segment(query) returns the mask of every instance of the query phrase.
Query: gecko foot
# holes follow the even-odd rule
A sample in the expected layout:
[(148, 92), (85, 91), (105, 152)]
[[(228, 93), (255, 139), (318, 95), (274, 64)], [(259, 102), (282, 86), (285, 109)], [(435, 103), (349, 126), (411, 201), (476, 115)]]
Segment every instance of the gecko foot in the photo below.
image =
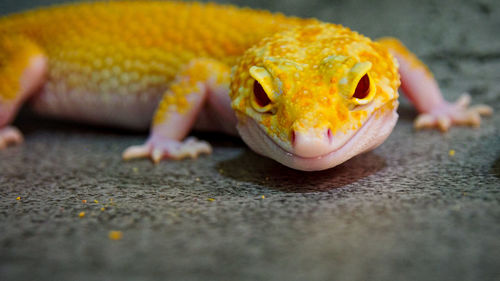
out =
[(6, 126), (8, 127), (0, 128), (0, 150), (6, 148), (8, 145), (13, 144), (15, 145), (23, 142), (23, 137), (21, 132), (16, 128), (12, 126)]
[(417, 129), (438, 127), (442, 132), (446, 132), (452, 125), (467, 125), (476, 127), (480, 126), (481, 119), (481, 115), (492, 115), (493, 109), (486, 105), (476, 105), (468, 108), (470, 101), (470, 97), (468, 94), (464, 94), (454, 103), (445, 103), (429, 112), (420, 114), (415, 121), (413, 126)]
[(150, 157), (155, 164), (159, 163), (163, 158), (176, 159), (176, 160), (188, 157), (195, 158), (199, 155), (204, 153), (209, 154), (212, 152), (212, 148), (207, 142), (198, 140), (192, 136), (182, 141), (168, 140), (153, 138), (149, 140), (144, 144), (130, 147), (125, 150), (122, 156), (125, 161), (130, 159)]

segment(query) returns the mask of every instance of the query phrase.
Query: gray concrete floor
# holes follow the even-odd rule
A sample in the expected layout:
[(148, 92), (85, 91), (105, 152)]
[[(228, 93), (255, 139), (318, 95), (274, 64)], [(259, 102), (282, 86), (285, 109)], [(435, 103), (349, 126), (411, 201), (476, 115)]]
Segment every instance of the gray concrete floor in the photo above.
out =
[[(156, 166), (147, 161), (121, 162), (120, 152), (129, 145), (142, 142), (147, 135), (136, 134), (41, 119), (26, 112), (15, 122), (26, 135), (26, 144), (0, 152), (0, 280), (500, 280), (500, 86), (500, 5), (498, 1), (314, 1), (254, 1), (246, 5), (307, 17), (312, 16), (346, 25), (372, 37), (390, 35), (399, 37), (428, 63), (441, 84), (447, 99), (456, 99), (462, 91), (470, 91), (475, 102), (487, 103), (495, 108), (497, 114), (484, 120), (480, 129), (455, 128), (445, 135), (435, 131), (414, 132), (411, 125), (416, 113), (403, 98), (399, 122), (389, 139), (374, 151), (357, 157), (340, 166), (327, 171), (311, 173), (293, 171), (253, 153), (239, 140), (216, 134), (197, 134), (214, 144), (214, 154), (194, 160), (166, 162)], [(0, 3), (0, 13), (7, 13), (59, 1), (19, 1)], [(111, 230), (122, 231), (123, 239), (115, 241), (107, 237)], [(447, 153), (452, 149), (457, 153), (452, 157)]]

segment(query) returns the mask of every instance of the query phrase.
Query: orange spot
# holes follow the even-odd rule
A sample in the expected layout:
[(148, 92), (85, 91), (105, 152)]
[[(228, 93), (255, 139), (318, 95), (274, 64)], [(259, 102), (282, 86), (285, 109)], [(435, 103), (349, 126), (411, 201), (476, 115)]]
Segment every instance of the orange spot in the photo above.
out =
[(123, 233), (120, 231), (110, 231), (108, 234), (108, 238), (111, 240), (117, 241), (115, 240), (121, 240), (123, 237)]

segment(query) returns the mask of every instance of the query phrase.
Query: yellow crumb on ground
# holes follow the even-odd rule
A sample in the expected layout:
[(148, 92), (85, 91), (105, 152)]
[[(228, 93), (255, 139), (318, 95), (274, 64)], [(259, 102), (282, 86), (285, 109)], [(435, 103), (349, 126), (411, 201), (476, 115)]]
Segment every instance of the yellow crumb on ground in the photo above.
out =
[(208, 198), (207, 200), (211, 202), (215, 201), (215, 199), (213, 198)]
[(449, 149), (449, 156), (454, 156), (455, 154), (455, 150), (451, 149), (450, 151)]
[(17, 200), (21, 200), (21, 197), (19, 196), (15, 199)]
[(100, 211), (101, 209), (101, 211), (105, 211), (106, 208), (105, 207), (101, 207)]
[(85, 212), (81, 211), (83, 212), (80, 212), (78, 216), (81, 218), (85, 217)]
[(121, 240), (123, 237), (123, 233), (120, 231), (110, 231), (108, 234), (109, 239), (114, 240)]
[(262, 195), (261, 198), (264, 199), (265, 199), (265, 195)]
[(96, 204), (100, 202), (98, 200), (94, 200), (94, 204), (95, 202)]

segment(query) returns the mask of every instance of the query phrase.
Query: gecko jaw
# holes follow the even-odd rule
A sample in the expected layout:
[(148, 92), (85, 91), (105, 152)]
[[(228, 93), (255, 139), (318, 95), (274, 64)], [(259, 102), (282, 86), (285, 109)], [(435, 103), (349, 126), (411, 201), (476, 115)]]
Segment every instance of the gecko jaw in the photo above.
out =
[(312, 171), (328, 169), (340, 164), (357, 155), (369, 150), (373, 149), (382, 143), (392, 131), (394, 127), (398, 117), (395, 109), (387, 112), (380, 116), (376, 116), (380, 109), (372, 113), (372, 114), (366, 121), (345, 143), (330, 151), (319, 156), (311, 157), (303, 157), (287, 150), (267, 135), (261, 127), (252, 119), (247, 121), (245, 125), (238, 124), (238, 129), (245, 142), (255, 151), (260, 154), (271, 158), (291, 168), (306, 171)]

